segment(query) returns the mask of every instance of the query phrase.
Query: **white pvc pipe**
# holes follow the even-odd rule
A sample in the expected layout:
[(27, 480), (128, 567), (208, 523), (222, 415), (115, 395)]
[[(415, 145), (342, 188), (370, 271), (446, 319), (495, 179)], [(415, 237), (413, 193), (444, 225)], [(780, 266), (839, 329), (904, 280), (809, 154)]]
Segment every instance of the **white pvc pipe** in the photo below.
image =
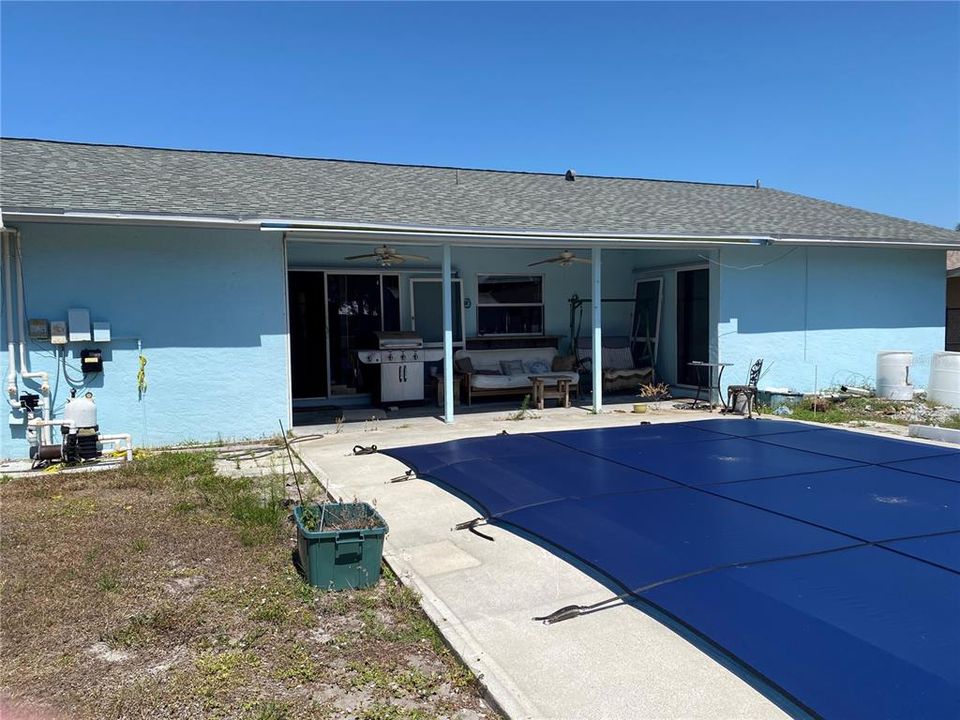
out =
[(39, 428), (42, 436), (37, 439), (37, 444), (52, 445), (52, 426), (69, 426), (70, 432), (75, 432), (76, 428), (73, 421), (68, 421), (64, 419), (45, 419), (35, 418), (28, 421), (28, 428), (36, 429)]
[(10, 258), (8, 233), (4, 231), (2, 235), (2, 258), (4, 278), (5, 302), (5, 314), (8, 351), (7, 400), (12, 408), (19, 408), (18, 389), (16, 380), (17, 372), (13, 319), (12, 294), (10, 264)]
[[(19, 331), (18, 335), (20, 366), (20, 377), (25, 380), (30, 379), (39, 380), (41, 385), (40, 390), (42, 397), (40, 401), (42, 417), (49, 421), (51, 413), (49, 393), (49, 375), (44, 371), (30, 372), (27, 358), (25, 323), (26, 313), (24, 284), (21, 258), (22, 254), (21, 234), (18, 230), (14, 230), (14, 259), (16, 263), (19, 307), (18, 314), (18, 321)], [(49, 425), (43, 425), (43, 441), (47, 444), (52, 444), (52, 433)]]
[(76, 431), (75, 421), (63, 419), (45, 419), (35, 418), (28, 421), (28, 427), (42, 427), (67, 426), (71, 432)]
[(114, 444), (119, 441), (125, 442), (126, 460), (128, 462), (132, 462), (133, 458), (133, 450), (132, 435), (128, 433), (121, 433), (123, 434), (100, 435), (98, 438), (99, 442), (104, 443), (104, 442)]
[(602, 277), (601, 250), (598, 246), (592, 249), (592, 354), (591, 361), (593, 392), (593, 411), (598, 414), (602, 411), (602, 331), (601, 327), (602, 313)]
[(23, 379), (37, 379), (41, 381), (41, 390), (46, 394), (49, 390), (48, 384), (49, 378), (48, 373), (41, 371), (32, 372), (28, 370), (26, 347), (25, 316), (26, 317), (25, 299), (22, 264), (21, 262), (22, 250), (20, 234), (18, 230), (15, 234), (15, 258), (17, 267), (19, 311), (18, 316), (19, 332), (20, 374)]

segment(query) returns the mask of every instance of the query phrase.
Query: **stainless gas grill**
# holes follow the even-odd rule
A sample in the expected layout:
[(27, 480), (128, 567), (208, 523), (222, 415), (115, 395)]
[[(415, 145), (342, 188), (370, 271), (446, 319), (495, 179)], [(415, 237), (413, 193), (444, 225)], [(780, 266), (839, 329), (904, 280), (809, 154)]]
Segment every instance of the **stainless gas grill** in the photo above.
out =
[(378, 350), (358, 350), (358, 359), (365, 364), (379, 364), (381, 369), (380, 376), (380, 402), (422, 401), (424, 397), (424, 380), (423, 339), (412, 332), (377, 332)]

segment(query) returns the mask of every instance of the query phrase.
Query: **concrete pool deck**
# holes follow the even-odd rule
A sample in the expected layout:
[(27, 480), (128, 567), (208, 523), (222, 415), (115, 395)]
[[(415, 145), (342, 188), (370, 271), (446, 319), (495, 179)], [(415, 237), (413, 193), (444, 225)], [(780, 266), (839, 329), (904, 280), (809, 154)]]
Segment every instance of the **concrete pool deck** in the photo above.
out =
[(624, 412), (631, 406), (610, 406), (599, 416), (577, 408), (548, 408), (535, 419), (509, 420), (511, 409), (459, 417), (451, 426), (432, 418), (410, 418), (341, 426), (296, 427), (296, 434), (326, 433), (324, 439), (297, 444), (298, 455), (334, 496), (373, 502), (391, 525), (384, 549), (385, 558), (403, 582), (421, 592), (423, 607), (455, 651), (480, 678), (494, 704), (511, 718), (782, 718), (788, 715), (750, 685), (665, 625), (635, 607), (623, 605), (548, 627), (530, 619), (571, 603), (593, 603), (611, 596), (611, 590), (582, 570), (532, 542), (497, 527), (482, 527), (496, 542), (451, 527), (478, 515), (467, 503), (423, 479), (391, 484), (387, 481), (407, 470), (401, 463), (381, 454), (353, 456), (354, 445), (393, 447), (485, 435), (636, 424), (641, 420), (672, 422), (707, 418), (708, 412), (671, 409), (666, 402), (663, 410), (639, 416)]
[(296, 434), (327, 433), (323, 439), (297, 444), (298, 455), (336, 497), (373, 502), (391, 525), (383, 554), (402, 581), (420, 591), (424, 608), (456, 652), (481, 679), (493, 703), (511, 718), (782, 718), (791, 715), (743, 679), (717, 656), (633, 605), (623, 605), (550, 626), (530, 620), (569, 604), (590, 604), (615, 594), (590, 574), (531, 541), (492, 525), (480, 529), (495, 539), (493, 543), (466, 531), (452, 531), (454, 525), (477, 517), (477, 511), (447, 491), (423, 480), (388, 483), (408, 469), (398, 461), (381, 454), (353, 456), (354, 445), (396, 447), (508, 432), (512, 434), (637, 424), (643, 419), (654, 423), (696, 420), (719, 416), (695, 410), (677, 410), (664, 403), (664, 409), (640, 416), (627, 413), (631, 405), (611, 405), (599, 416), (578, 408), (548, 408), (535, 419), (510, 420), (515, 410), (506, 409), (460, 416), (451, 426), (429, 416), (353, 424), (297, 427)]

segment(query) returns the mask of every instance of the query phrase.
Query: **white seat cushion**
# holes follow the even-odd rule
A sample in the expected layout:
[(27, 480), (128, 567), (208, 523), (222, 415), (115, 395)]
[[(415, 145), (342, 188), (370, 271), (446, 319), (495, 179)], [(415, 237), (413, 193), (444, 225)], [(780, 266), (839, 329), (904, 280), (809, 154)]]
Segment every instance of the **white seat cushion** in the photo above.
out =
[[(532, 387), (532, 380), (526, 375), (489, 375), (481, 374), (471, 376), (471, 387), (475, 389), (510, 389), (528, 387)], [(556, 380), (561, 377), (575, 384), (580, 380), (577, 372), (562, 372), (560, 373), (551, 373), (551, 378), (544, 378), (546, 386), (556, 385)]]

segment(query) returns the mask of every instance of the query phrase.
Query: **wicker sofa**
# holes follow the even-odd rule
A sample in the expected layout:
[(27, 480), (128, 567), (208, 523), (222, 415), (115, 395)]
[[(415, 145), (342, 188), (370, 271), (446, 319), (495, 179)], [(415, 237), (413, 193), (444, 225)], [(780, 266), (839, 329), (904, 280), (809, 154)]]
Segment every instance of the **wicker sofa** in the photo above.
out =
[[(553, 373), (570, 380), (572, 389), (577, 390), (580, 374), (575, 370), (559, 370), (558, 351), (551, 347), (532, 348), (460, 350), (454, 354), (455, 370), (462, 376), (467, 395), (467, 404), (476, 396), (528, 395), (532, 390), (530, 375)], [(504, 372), (504, 368), (513, 369), (512, 373)]]

